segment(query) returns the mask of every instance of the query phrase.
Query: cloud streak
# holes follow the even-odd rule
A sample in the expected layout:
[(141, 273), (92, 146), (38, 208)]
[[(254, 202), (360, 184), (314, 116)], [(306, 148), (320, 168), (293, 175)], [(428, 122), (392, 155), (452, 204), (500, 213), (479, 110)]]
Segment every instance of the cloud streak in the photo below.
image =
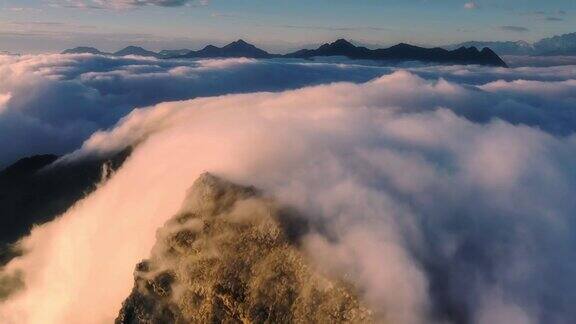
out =
[(520, 26), (504, 25), (506, 26), (500, 26), (499, 29), (506, 31), (523, 33), (524, 32), (528, 32), (529, 30), (528, 28)]
[(67, 7), (74, 8), (97, 9), (127, 9), (148, 6), (171, 7), (179, 7), (189, 5), (207, 5), (209, 1), (205, 0), (134, 0), (68, 0), (61, 5)]

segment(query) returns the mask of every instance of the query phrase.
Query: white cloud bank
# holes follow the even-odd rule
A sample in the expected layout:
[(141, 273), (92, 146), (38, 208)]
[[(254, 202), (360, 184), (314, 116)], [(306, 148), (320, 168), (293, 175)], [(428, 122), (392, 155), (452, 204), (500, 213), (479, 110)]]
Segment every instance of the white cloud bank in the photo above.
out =
[(120, 58), (86, 55), (56, 55), (0, 56), (0, 148), (0, 167), (26, 156), (42, 153), (62, 154), (75, 149), (96, 130), (110, 127), (134, 108), (168, 101), (241, 92), (264, 91), (275, 91), (334, 81), (366, 81), (381, 74), (381, 70), (373, 68), (315, 64), (297, 64), (266, 62), (243, 59), (186, 61), (149, 59), (136, 57)]
[[(75, 149), (96, 130), (109, 128), (134, 108), (156, 104), (163, 102), (234, 93), (244, 93), (258, 91), (277, 91), (337, 81), (364, 82), (402, 68), (430, 80), (444, 79), (454, 92), (437, 92), (426, 86), (424, 93), (413, 95), (415, 106), (425, 110), (431, 105), (444, 106), (475, 121), (486, 121), (496, 117), (515, 123), (523, 123), (566, 135), (575, 129), (573, 96), (543, 96), (537, 91), (528, 96), (511, 92), (502, 93), (494, 88), (481, 88), (486, 84), (500, 80), (511, 82), (516, 80), (541, 81), (546, 88), (557, 87), (571, 91), (574, 87), (568, 81), (576, 78), (575, 66), (520, 67), (507, 69), (472, 66), (428, 66), (410, 63), (400, 67), (376, 65), (368, 66), (349, 61), (321, 63), (298, 61), (259, 61), (243, 59), (186, 61), (188, 60), (160, 60), (137, 57), (119, 58), (88, 55), (30, 55), (26, 56), (0, 56), (0, 93), (2, 100), (0, 104), (0, 168), (25, 156), (41, 153), (63, 154)], [(407, 88), (401, 90), (401, 94), (412, 96), (409, 89), (415, 84), (406, 84)]]
[(115, 129), (95, 134), (73, 158), (139, 143), (123, 167), (105, 184), (57, 220), (37, 228), (22, 242), (29, 252), (9, 265), (6, 272), (23, 270), (27, 288), (0, 306), (0, 323), (110, 323), (131, 289), (133, 265), (150, 254), (156, 229), (179, 209), (187, 189), (198, 175), (208, 170), (238, 183), (253, 184), (308, 215), (325, 223), (334, 239), (329, 241), (320, 235), (309, 235), (306, 246), (313, 259), (326, 269), (347, 274), (362, 289), (364, 297), (383, 319), (398, 323), (569, 323), (576, 315), (573, 303), (576, 286), (576, 259), (572, 256), (576, 243), (574, 218), (576, 186), (576, 137), (571, 133), (560, 136), (554, 131), (573, 129), (572, 114), (574, 99), (574, 81), (493, 81), (479, 87), (440, 80), (428, 81), (404, 70), (362, 84), (340, 83), (284, 92), (232, 95), (161, 104), (132, 112)]

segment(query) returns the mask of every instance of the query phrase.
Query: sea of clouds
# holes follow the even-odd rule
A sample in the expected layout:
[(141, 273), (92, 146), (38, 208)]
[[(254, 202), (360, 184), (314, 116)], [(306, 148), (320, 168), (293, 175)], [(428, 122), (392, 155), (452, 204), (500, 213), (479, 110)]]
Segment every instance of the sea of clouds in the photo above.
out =
[(138, 57), (121, 58), (90, 55), (55, 55), (0, 56), (0, 144), (0, 167), (26, 156), (42, 153), (63, 154), (76, 148), (96, 130), (110, 127), (134, 108), (170, 101), (243, 92), (266, 91), (276, 91), (335, 81), (366, 81), (381, 74), (377, 68), (330, 64), (306, 64), (269, 61), (265, 62), (245, 59), (209, 60), (161, 60)]
[[(429, 105), (444, 105), (478, 121), (485, 121), (495, 116), (514, 123), (539, 124), (557, 132), (566, 133), (572, 131), (576, 124), (572, 112), (574, 95), (562, 95), (569, 92), (574, 93), (575, 66), (532, 67), (534, 59), (514, 69), (452, 66), (442, 67), (410, 63), (399, 66), (393, 66), (357, 61), (328, 60), (315, 62), (274, 60), (261, 61), (246, 59), (206, 60), (162, 60), (137, 57), (120, 58), (91, 55), (55, 55), (0, 56), (0, 144), (0, 167), (5, 166), (23, 157), (41, 153), (64, 154), (76, 148), (97, 130), (109, 128), (135, 108), (171, 101), (226, 94), (262, 91), (278, 91), (339, 81), (364, 82), (400, 69), (407, 70), (426, 79), (441, 79), (470, 87), (462, 89), (461, 102), (454, 102), (454, 98), (437, 95), (423, 100), (424, 110)], [(518, 86), (514, 80), (530, 81), (533, 88), (553, 88), (546, 99), (507, 89)], [(557, 58), (549, 58), (546, 62), (560, 64)], [(481, 86), (492, 87), (491, 91), (483, 91)], [(522, 114), (514, 113), (519, 109), (524, 109)], [(553, 121), (545, 124), (544, 119)]]
[[(146, 59), (56, 55), (5, 59), (0, 87), (4, 104), (0, 119), (0, 138), (12, 138), (9, 149), (24, 136), (16, 132), (28, 129), (21, 151), (1, 156), (4, 161), (47, 146), (65, 153), (87, 138), (82, 147), (59, 162), (67, 163), (91, 154), (107, 154), (134, 144), (133, 154), (109, 180), (55, 221), (38, 227), (22, 243), (27, 253), (9, 264), (2, 273), (23, 272), (26, 288), (0, 304), (0, 323), (106, 323), (113, 320), (132, 287), (133, 265), (147, 257), (155, 241), (155, 231), (179, 210), (188, 189), (205, 170), (241, 184), (254, 185), (323, 225), (330, 236), (311, 234), (306, 238), (305, 251), (325, 270), (345, 275), (360, 288), (363, 298), (385, 320), (395, 323), (570, 323), (576, 314), (573, 304), (576, 292), (576, 222), (574, 218), (576, 186), (576, 66), (522, 66), (510, 69), (481, 67), (408, 65), (400, 66), (361, 65), (356, 62), (327, 63), (290, 61), (216, 60), (189, 62)], [(121, 117), (121, 121), (110, 129), (92, 133), (96, 129), (110, 126)], [(73, 134), (74, 142), (58, 141)], [(91, 126), (81, 135), (73, 130)], [(152, 106), (129, 112), (134, 106)]]

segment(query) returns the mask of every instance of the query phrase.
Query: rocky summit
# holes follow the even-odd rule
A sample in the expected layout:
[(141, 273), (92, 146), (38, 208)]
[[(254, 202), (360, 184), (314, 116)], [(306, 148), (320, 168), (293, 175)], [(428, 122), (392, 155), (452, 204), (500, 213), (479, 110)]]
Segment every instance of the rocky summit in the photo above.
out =
[(360, 301), (357, 293), (352, 285), (338, 278), (329, 277), (313, 265), (300, 247), (300, 240), (308, 229), (307, 223), (293, 212), (282, 208), (272, 199), (266, 198), (256, 188), (236, 185), (209, 174), (204, 174), (197, 179), (188, 194), (181, 212), (168, 221), (157, 233), (157, 242), (153, 248), (150, 258), (138, 264), (134, 273), (135, 284), (132, 292), (124, 302), (116, 324), (155, 323), (368, 323), (373, 321), (373, 314)]

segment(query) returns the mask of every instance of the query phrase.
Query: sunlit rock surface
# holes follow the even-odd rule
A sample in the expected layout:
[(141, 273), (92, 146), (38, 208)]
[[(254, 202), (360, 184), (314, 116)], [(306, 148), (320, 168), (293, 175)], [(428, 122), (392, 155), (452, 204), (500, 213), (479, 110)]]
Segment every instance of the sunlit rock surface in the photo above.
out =
[(281, 208), (271, 199), (264, 197), (254, 188), (235, 185), (205, 173), (194, 184), (190, 190), (181, 212), (169, 221), (158, 231), (156, 244), (149, 259), (138, 264), (135, 271), (135, 287), (125, 302), (115, 323), (336, 323), (340, 322), (359, 323), (373, 322), (372, 312), (363, 306), (352, 286), (340, 279), (328, 277), (310, 263), (300, 246), (300, 240), (309, 225), (293, 213)]

